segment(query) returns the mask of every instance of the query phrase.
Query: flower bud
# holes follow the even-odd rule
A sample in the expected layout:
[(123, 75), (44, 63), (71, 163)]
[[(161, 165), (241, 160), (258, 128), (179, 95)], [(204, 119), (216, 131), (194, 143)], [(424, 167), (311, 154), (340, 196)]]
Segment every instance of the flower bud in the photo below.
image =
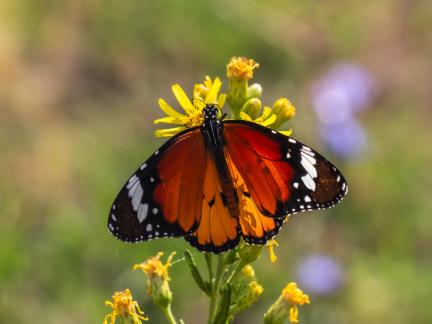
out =
[(286, 98), (281, 98), (277, 100), (276, 100), (273, 106), (272, 112), (276, 115), (277, 118), (275, 123), (271, 127), (276, 129), (279, 127), (285, 122), (295, 116), (295, 108), (293, 104)]
[(245, 286), (240, 292), (234, 300), (235, 301), (229, 314), (233, 315), (248, 308), (257, 301), (263, 292), (263, 288), (258, 282), (254, 281)]
[(246, 265), (240, 272), (237, 276), (234, 282), (233, 289), (233, 299), (234, 303), (230, 312), (232, 315), (241, 311), (249, 307), (258, 300), (259, 296), (263, 293), (263, 288), (257, 281), (253, 267), (250, 265)]
[(243, 106), (241, 110), (241, 112), (248, 114), (252, 119), (256, 119), (259, 115), (261, 111), (262, 103), (261, 105), (261, 100), (257, 98), (252, 98), (248, 100), (247, 100)]
[(247, 264), (251, 263), (257, 259), (260, 255), (263, 247), (259, 245), (253, 245), (247, 244), (243, 242), (239, 248), (238, 251), (240, 258), (240, 259), (243, 264)]
[(257, 83), (255, 83), (250, 86), (249, 86), (247, 94), (248, 96), (248, 98), (260, 98), (263, 90), (261, 85)]

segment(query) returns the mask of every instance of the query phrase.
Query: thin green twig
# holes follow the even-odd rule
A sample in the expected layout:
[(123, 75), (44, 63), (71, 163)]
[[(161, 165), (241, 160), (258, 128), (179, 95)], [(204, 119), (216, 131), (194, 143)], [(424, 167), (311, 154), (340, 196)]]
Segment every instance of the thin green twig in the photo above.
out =
[(214, 280), (213, 267), (213, 255), (210, 253), (205, 253), (205, 258), (208, 270), (209, 276), (209, 281), (212, 285), (213, 278)]
[(219, 255), (218, 258), (217, 270), (216, 271), (215, 278), (212, 285), (212, 290), (210, 298), (209, 319), (209, 323), (213, 323), (214, 318), (218, 303), (220, 294), (220, 286), (223, 272), (224, 268), (224, 259), (223, 255)]
[(167, 305), (169, 306), (165, 308), (163, 308), (163, 312), (165, 316), (170, 324), (177, 324), (177, 323), (174, 316), (172, 312), (171, 305)]

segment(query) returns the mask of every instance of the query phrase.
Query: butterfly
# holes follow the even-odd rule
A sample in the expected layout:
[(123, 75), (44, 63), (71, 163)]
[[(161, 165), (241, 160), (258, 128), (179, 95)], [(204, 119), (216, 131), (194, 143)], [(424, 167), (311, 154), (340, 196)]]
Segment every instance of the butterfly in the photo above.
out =
[(332, 207), (346, 195), (348, 189), (345, 179), (338, 169), (317, 152), (292, 138), (255, 123), (241, 120), (224, 120), (218, 117), (218, 107), (208, 103), (203, 109), (203, 125), (186, 129), (170, 139), (132, 174), (118, 194), (111, 208), (108, 219), (108, 230), (117, 238), (128, 243), (132, 243), (165, 237), (183, 237), (200, 251), (219, 253), (235, 248), (241, 238), (249, 244), (264, 244), (278, 233), (287, 216), (301, 212)]

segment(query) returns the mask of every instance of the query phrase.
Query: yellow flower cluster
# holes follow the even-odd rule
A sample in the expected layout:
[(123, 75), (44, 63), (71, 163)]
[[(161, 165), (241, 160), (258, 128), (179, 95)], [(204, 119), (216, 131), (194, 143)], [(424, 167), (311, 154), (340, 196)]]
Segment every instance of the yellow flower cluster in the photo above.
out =
[[(159, 106), (166, 116), (155, 120), (155, 124), (161, 123), (179, 125), (175, 127), (164, 129), (159, 129), (154, 133), (158, 137), (170, 137), (188, 128), (199, 126), (203, 123), (202, 111), (206, 104), (215, 104), (221, 111), (226, 101), (228, 101), (234, 118), (250, 121), (276, 130), (285, 122), (295, 116), (295, 108), (287, 98), (281, 98), (275, 101), (272, 107), (266, 106), (262, 109), (262, 104), (260, 99), (262, 92), (262, 87), (256, 83), (249, 86), (247, 81), (252, 79), (254, 70), (260, 66), (254, 60), (243, 57), (232, 57), (230, 61), (227, 65), (227, 76), (229, 80), (229, 89), (228, 94), (221, 93), (222, 81), (217, 77), (212, 80), (209, 76), (205, 77), (202, 83), (195, 84), (192, 93), (192, 100), (179, 84), (172, 85), (172, 90), (174, 95), (183, 111), (179, 112), (170, 105), (162, 98), (159, 99)], [(292, 130), (279, 131), (288, 136), (292, 134)]]
[(206, 104), (209, 103), (217, 104), (218, 107), (222, 109), (226, 99), (226, 95), (220, 92), (222, 84), (221, 80), (217, 77), (212, 81), (210, 77), (206, 76), (203, 83), (195, 84), (193, 91), (193, 99), (191, 100), (179, 84), (176, 84), (172, 86), (173, 93), (184, 113), (180, 113), (171, 106), (162, 98), (159, 99), (159, 105), (161, 109), (167, 116), (156, 120), (153, 122), (156, 124), (164, 123), (182, 125), (176, 127), (165, 129), (160, 129), (156, 130), (155, 135), (158, 137), (170, 137), (185, 129), (201, 125), (203, 121), (202, 111)]
[(227, 66), (227, 75), (228, 79), (249, 80), (253, 78), (253, 73), (254, 69), (259, 67), (259, 64), (252, 59), (249, 59), (245, 57), (232, 57), (230, 61)]
[(300, 290), (294, 282), (291, 282), (283, 289), (282, 294), (283, 298), (292, 305), (289, 310), (289, 321), (292, 323), (299, 323), (298, 316), (298, 309), (297, 305), (301, 306), (305, 304), (309, 304), (310, 302), (308, 295), (304, 294), (302, 290)]
[(299, 314), (298, 307), (310, 303), (308, 295), (304, 294), (302, 290), (298, 288), (296, 283), (291, 282), (283, 289), (282, 293), (276, 301), (264, 315), (264, 323), (269, 324), (282, 323), (288, 317), (289, 321), (294, 324), (299, 323), (298, 314)]
[(171, 265), (172, 259), (176, 253), (176, 252), (171, 253), (167, 260), (167, 261), (164, 265), (160, 259), (164, 253), (159, 251), (156, 256), (152, 257), (144, 262), (140, 264), (136, 264), (133, 266), (133, 270), (142, 269), (149, 278), (154, 276), (158, 276), (164, 280), (170, 280), (168, 273), (168, 269)]
[(143, 320), (145, 321), (149, 319), (144, 316), (144, 312), (140, 310), (138, 303), (133, 300), (130, 290), (128, 289), (121, 292), (115, 292), (111, 299), (114, 301), (106, 301), (105, 304), (112, 308), (112, 312), (105, 317), (103, 324), (114, 324), (117, 317), (123, 318), (123, 322), (128, 319), (130, 323), (137, 324), (141, 324)]

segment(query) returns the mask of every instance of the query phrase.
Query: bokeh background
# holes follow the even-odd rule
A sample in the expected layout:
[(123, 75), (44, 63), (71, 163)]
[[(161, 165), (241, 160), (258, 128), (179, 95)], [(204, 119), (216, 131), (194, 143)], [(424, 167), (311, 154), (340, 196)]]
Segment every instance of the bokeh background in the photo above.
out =
[[(153, 137), (153, 119), (162, 116), (157, 106), (158, 97), (162, 97), (175, 104), (169, 85), (178, 82), (189, 90), (206, 75), (225, 77), (225, 64), (232, 55), (244, 55), (261, 63), (254, 80), (264, 87), (263, 99), (268, 105), (279, 97), (289, 97), (297, 108), (297, 117), (286, 126), (294, 128), (294, 136), (323, 152), (343, 170), (350, 185), (350, 194), (342, 203), (333, 210), (295, 215), (279, 234), (278, 262), (271, 265), (265, 252), (255, 266), (257, 275), (266, 289), (259, 303), (237, 318), (236, 323), (260, 323), (264, 313), (288, 281), (296, 280), (312, 298), (312, 304), (301, 309), (303, 323), (432, 323), (432, 174), (431, 170), (432, 42), (432, 6), (429, 0), (333, 1), (239, 0), (235, 1), (65, 0), (1, 0), (0, 8), (0, 323), (100, 323), (109, 310), (104, 304), (114, 291), (129, 288), (154, 323), (163, 322), (160, 311), (154, 307), (145, 292), (145, 279), (143, 273), (131, 271), (131, 266), (160, 251), (181, 251), (189, 245), (180, 240), (160, 240), (138, 245), (126, 245), (110, 236), (106, 228), (107, 212), (116, 193), (132, 171), (164, 141)], [(207, 311), (207, 301), (192, 281), (185, 264), (180, 262), (171, 271), (175, 314), (187, 323), (204, 323)]]

